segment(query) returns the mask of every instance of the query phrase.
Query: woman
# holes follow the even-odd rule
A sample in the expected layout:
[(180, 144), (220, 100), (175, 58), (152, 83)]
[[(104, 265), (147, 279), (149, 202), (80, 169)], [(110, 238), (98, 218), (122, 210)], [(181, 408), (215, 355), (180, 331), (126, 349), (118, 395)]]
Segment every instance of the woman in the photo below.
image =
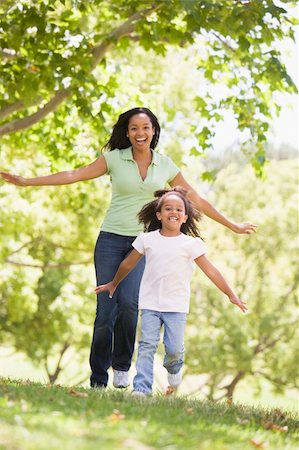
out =
[[(22, 186), (63, 185), (92, 179), (109, 173), (112, 184), (112, 200), (103, 222), (95, 250), (95, 265), (98, 285), (105, 284), (112, 279), (121, 261), (131, 252), (134, 239), (142, 231), (142, 225), (138, 223), (137, 215), (142, 206), (153, 199), (154, 191), (164, 188), (167, 183), (172, 187), (181, 186), (187, 190), (189, 200), (206, 215), (237, 233), (253, 233), (257, 227), (249, 222), (238, 224), (226, 218), (196, 192), (187, 182), (177, 166), (169, 158), (154, 151), (159, 139), (160, 127), (156, 117), (148, 108), (133, 108), (119, 116), (106, 147), (110, 151), (103, 154), (90, 164), (76, 170), (66, 171), (40, 177), (26, 178), (8, 173), (0, 172), (3, 179), (16, 185)], [(90, 356), (91, 374), (90, 382), (92, 387), (106, 387), (108, 382), (108, 370), (111, 365), (114, 372), (113, 386), (120, 388), (129, 386), (128, 373), (133, 355), (137, 320), (137, 308), (139, 287), (144, 267), (143, 258), (120, 285), (111, 300), (107, 292), (98, 294), (93, 337)]]

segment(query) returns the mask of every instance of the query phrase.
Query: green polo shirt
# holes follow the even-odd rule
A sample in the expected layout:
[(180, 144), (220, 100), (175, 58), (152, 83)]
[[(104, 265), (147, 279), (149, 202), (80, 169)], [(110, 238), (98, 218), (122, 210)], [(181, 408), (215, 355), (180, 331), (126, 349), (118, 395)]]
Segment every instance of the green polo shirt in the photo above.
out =
[(153, 151), (152, 162), (148, 168), (147, 175), (144, 181), (141, 178), (137, 164), (134, 160), (132, 154), (132, 147), (123, 150), (115, 149), (104, 154), (108, 170), (107, 173), (110, 175), (112, 184), (112, 199), (101, 228), (104, 231), (127, 236), (137, 236), (143, 229), (143, 225), (138, 223), (137, 215), (143, 206), (145, 204), (153, 200), (155, 190), (162, 189), (178, 174), (180, 170), (169, 157), (160, 154)]

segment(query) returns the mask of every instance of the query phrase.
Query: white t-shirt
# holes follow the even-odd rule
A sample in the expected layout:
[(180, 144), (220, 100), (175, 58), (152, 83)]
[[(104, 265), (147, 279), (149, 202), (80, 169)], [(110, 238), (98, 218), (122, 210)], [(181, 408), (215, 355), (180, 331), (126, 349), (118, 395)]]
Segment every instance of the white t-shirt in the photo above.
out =
[(134, 241), (132, 245), (137, 251), (145, 256), (145, 268), (141, 283), (139, 297), (139, 309), (147, 309), (165, 312), (178, 312), (189, 313), (190, 282), (194, 266), (194, 259), (206, 253), (206, 246), (200, 238), (196, 238), (183, 234), (173, 237), (166, 237), (160, 234), (160, 230), (156, 230), (148, 233), (141, 233)]

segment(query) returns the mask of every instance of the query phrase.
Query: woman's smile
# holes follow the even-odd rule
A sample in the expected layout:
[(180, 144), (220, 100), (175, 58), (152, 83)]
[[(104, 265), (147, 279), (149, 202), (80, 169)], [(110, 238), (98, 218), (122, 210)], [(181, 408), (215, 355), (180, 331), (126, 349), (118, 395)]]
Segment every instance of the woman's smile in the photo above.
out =
[(149, 148), (152, 140), (155, 133), (155, 130), (149, 117), (145, 114), (139, 114), (132, 116), (130, 120), (128, 125), (127, 136), (132, 146), (141, 147), (145, 146)]

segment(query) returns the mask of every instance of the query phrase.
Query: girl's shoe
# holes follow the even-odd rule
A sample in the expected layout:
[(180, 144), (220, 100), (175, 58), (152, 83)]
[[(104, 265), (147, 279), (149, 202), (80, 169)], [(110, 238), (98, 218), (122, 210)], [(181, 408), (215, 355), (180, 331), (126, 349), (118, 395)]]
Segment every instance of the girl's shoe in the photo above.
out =
[(144, 392), (135, 390), (133, 391), (132, 391), (131, 395), (136, 398), (146, 398), (147, 396)]
[(169, 385), (173, 387), (177, 387), (181, 384), (182, 380), (182, 371), (177, 372), (179, 373), (172, 374), (168, 372), (167, 375)]
[(166, 389), (165, 395), (170, 395), (176, 392), (178, 388), (182, 381), (182, 373), (180, 370), (178, 373), (174, 374), (172, 374), (168, 372), (167, 377), (168, 375), (168, 381), (169, 385)]

